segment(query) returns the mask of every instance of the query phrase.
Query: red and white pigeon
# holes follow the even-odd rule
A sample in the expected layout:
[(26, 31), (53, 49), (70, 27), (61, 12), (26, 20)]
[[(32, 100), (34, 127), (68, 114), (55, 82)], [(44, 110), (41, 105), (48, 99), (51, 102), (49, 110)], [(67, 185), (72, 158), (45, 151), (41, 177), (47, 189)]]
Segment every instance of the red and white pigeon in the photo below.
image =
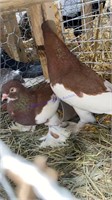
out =
[[(26, 130), (29, 130), (29, 127), (35, 127), (35, 125), (45, 123), (49, 128), (48, 133), (45, 137), (41, 137), (43, 141), (40, 146), (42, 147), (51, 146), (51, 147), (56, 146), (62, 145), (66, 140), (69, 136), (71, 132), (66, 128), (62, 127), (62, 124), (58, 116), (57, 111), (59, 104), (60, 101), (53, 92), (51, 88), (49, 83), (45, 82), (41, 82), (41, 83), (34, 86), (35, 87), (27, 88), (18, 81), (14, 80), (10, 80), (2, 86), (2, 100), (7, 99), (7, 110), (11, 119), (12, 119), (19, 124), (21, 129), (21, 127)], [(20, 125), (24, 125), (23, 127)]]
[(51, 88), (54, 92), (60, 99), (73, 107), (80, 118), (80, 119), (74, 130), (74, 132), (79, 132), (80, 128), (82, 128), (85, 123), (91, 123), (95, 122), (95, 119), (92, 113), (104, 114), (112, 114), (112, 84), (107, 81), (104, 80), (100, 77), (90, 68), (84, 64), (79, 61), (78, 59), (67, 47), (59, 38), (56, 34), (53, 28), (55, 26), (53, 21), (48, 20), (44, 22), (43, 21), (42, 27), (44, 39), (45, 53), (46, 51), (48, 70)]

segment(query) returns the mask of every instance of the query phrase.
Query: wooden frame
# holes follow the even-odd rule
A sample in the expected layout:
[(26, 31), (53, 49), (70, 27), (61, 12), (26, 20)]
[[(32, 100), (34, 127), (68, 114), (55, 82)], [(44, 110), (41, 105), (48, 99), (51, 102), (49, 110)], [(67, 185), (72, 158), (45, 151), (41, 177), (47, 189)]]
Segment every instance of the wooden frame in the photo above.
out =
[[(53, 0), (11, 0), (13, 1), (7, 0), (0, 0), (0, 6), (2, 13), (5, 17), (13, 11), (14, 13), (14, 9), (25, 9), (27, 8), (28, 15), (30, 18), (31, 25), (32, 27), (32, 31), (36, 44), (38, 51), (38, 55), (40, 59), (43, 71), (43, 73), (46, 79), (48, 79), (47, 61), (44, 49), (44, 43), (43, 34), (41, 28), (41, 26), (43, 22), (43, 18), (46, 20), (54, 20), (57, 28), (57, 33), (59, 37), (63, 40), (63, 36), (61, 31), (61, 27), (59, 19), (57, 6), (55, 5)], [(14, 59), (19, 60), (27, 61), (26, 55), (24, 53), (24, 46), (21, 40), (21, 44), (23, 51), (21, 52), (19, 52), (19, 48), (17, 47), (17, 43), (14, 36), (12, 36), (11, 38), (10, 36), (11, 43), (13, 46), (15, 50), (13, 53), (13, 48), (10, 48), (10, 53)], [(11, 30), (15, 24), (14, 22), (10, 27), (9, 23), (11, 22), (6, 22), (6, 26)], [(18, 28), (18, 37), (20, 36), (19, 27)], [(15, 21), (17, 27), (17, 23), (15, 18), (12, 20)], [(24, 55), (23, 59), (22, 56), (22, 55)], [(14, 15), (16, 14), (11, 14)], [(9, 33), (11, 32), (10, 30)], [(8, 14), (7, 12), (8, 10)], [(4, 14), (5, 12), (5, 16)]]
[(52, 2), (55, 0), (0, 0), (0, 10), (1, 12), (6, 11), (12, 11), (14, 9), (20, 9), (18, 8), (28, 7), (34, 4), (38, 4), (48, 2)]

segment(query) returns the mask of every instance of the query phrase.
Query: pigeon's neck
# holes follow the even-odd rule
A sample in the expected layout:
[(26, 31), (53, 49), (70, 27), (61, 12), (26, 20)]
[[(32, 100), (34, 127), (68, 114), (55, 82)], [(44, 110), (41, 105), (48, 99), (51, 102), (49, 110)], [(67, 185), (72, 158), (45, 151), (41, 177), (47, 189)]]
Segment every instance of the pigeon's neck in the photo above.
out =
[(54, 32), (48, 31), (49, 32), (44, 32), (44, 37), (45, 43), (44, 41), (45, 49), (47, 58), (48, 74), (49, 72), (50, 81), (54, 80), (62, 76), (66, 75), (71, 67), (74, 67), (77, 72), (77, 67), (79, 71), (80, 66), (80, 62), (76, 57), (76, 56), (71, 53), (67, 47), (57, 36)]

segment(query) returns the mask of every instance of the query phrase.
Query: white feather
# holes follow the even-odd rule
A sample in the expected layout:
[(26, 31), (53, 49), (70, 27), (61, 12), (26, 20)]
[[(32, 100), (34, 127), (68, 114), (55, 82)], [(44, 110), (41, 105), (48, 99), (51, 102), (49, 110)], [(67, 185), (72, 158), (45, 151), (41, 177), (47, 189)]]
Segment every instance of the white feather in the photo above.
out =
[(58, 83), (53, 86), (51, 86), (55, 94), (63, 101), (67, 103), (75, 108), (82, 109), (82, 110), (94, 113), (103, 114), (103, 113), (108, 114), (112, 114), (112, 92), (106, 92), (96, 95), (91, 95), (83, 94), (83, 97), (80, 97), (75, 94), (75, 92), (73, 92), (67, 89), (61, 84), (58, 84)]
[[(61, 146), (65, 145), (66, 140), (67, 140), (71, 133), (71, 129), (69, 127), (67, 128), (62, 128), (62, 127), (58, 125), (56, 126), (51, 126), (50, 125), (49, 130), (47, 134), (47, 135), (39, 139), (43, 142), (40, 144), (40, 148), (43, 148), (44, 146), (44, 148), (48, 146), (55, 147)], [(53, 137), (51, 133), (52, 133), (52, 132), (58, 136), (58, 138)]]
[(105, 82), (105, 86), (107, 87), (107, 91), (109, 92), (100, 93), (102, 94), (92, 95), (88, 95), (83, 93), (83, 95), (84, 96), (80, 97), (74, 92), (67, 89), (61, 84), (58, 83), (53, 86), (51, 85), (52, 88), (55, 94), (63, 101), (67, 103), (72, 106), (78, 115), (79, 115), (80, 119), (76, 126), (74, 126), (74, 132), (77, 133), (78, 133), (85, 123), (91, 123), (95, 122), (95, 119), (93, 115), (91, 114), (93, 113), (104, 114), (102, 113), (108, 114), (112, 114), (112, 93), (110, 87), (111, 87), (111, 83), (107, 82)]
[(54, 96), (55, 95), (52, 95), (50, 100), (48, 101), (47, 105), (44, 106), (40, 114), (38, 114), (35, 118), (36, 124), (40, 124), (44, 123), (53, 116), (56, 112), (58, 108), (59, 104), (59, 100), (58, 97), (55, 101), (53, 100)]
[(13, 122), (12, 124), (11, 128), (10, 126), (11, 130), (18, 130), (20, 132), (34, 132), (36, 128), (35, 124), (34, 126), (28, 126), (22, 125), (16, 122), (15, 125)]

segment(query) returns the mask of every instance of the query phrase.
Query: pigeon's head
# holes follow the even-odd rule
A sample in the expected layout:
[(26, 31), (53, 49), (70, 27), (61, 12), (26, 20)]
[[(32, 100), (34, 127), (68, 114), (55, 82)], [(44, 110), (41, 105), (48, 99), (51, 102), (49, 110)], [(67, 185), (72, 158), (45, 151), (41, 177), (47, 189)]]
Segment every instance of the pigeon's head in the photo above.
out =
[(1, 68), (0, 71), (0, 76), (1, 74), (0, 79), (0, 90), (1, 92), (1, 87), (6, 83), (11, 80), (18, 80), (23, 83), (24, 81), (19, 70), (13, 70), (9, 68), (8, 69), (6, 68)]
[(2, 86), (2, 101), (7, 100), (9, 101), (7, 102), (17, 100), (20, 96), (25, 90), (26, 88), (22, 85), (20, 81), (14, 80), (10, 80), (12, 81), (9, 81)]

